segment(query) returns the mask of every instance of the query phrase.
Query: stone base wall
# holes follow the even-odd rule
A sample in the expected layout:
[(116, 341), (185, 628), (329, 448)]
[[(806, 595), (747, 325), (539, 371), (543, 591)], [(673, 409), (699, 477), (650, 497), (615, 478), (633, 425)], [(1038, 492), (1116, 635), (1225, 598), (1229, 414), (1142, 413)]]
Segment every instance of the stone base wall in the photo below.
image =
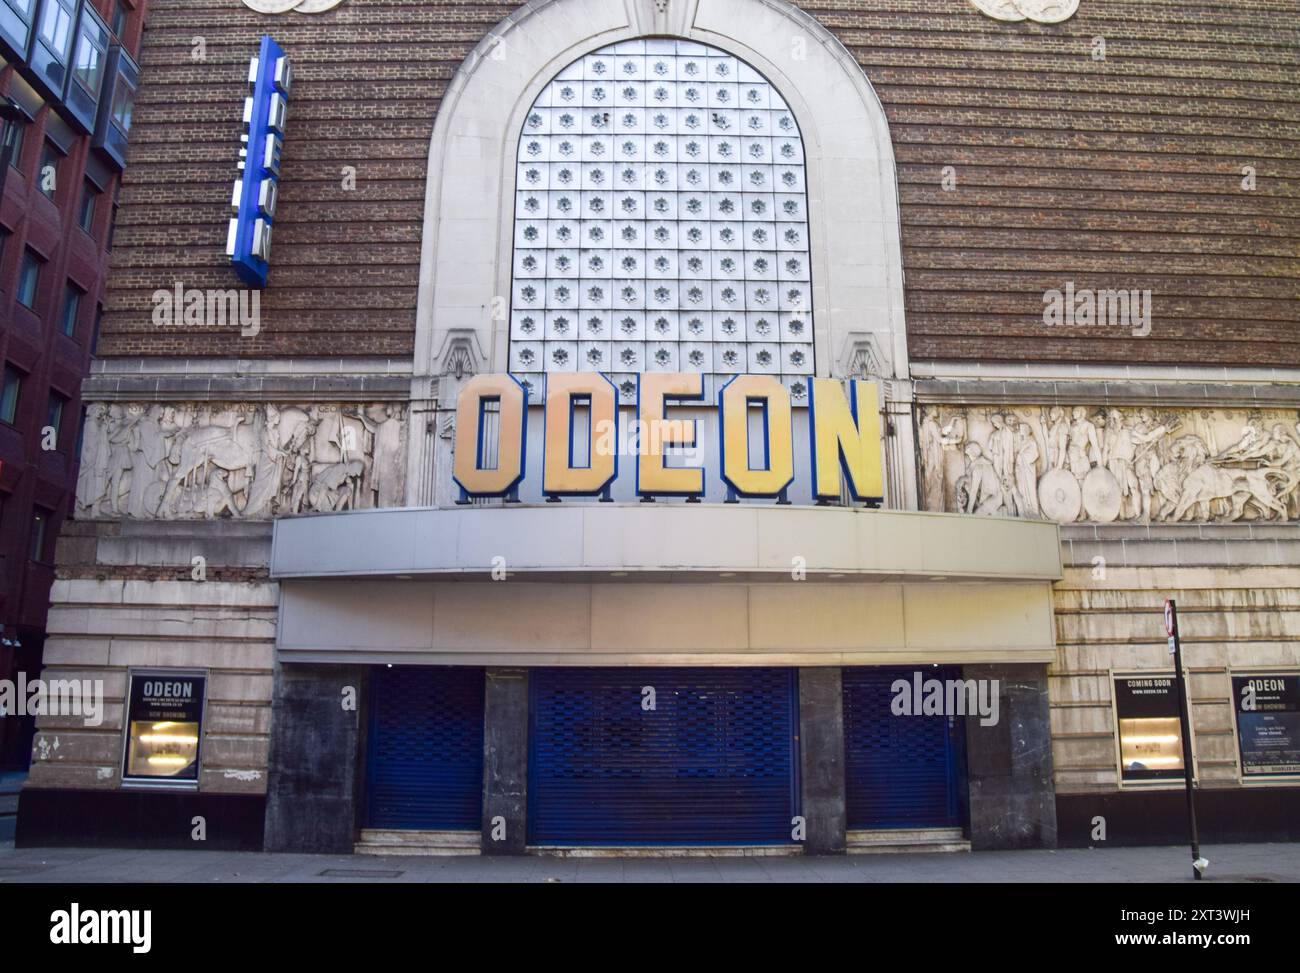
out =
[[(1054, 589), (1058, 657), (1049, 670), (1056, 791), (1059, 795), (1113, 792), (1120, 788), (1111, 671), (1172, 670), (1162, 618), (1164, 599), (1176, 598), (1191, 702), (1191, 721), (1200, 788), (1241, 788), (1229, 671), (1251, 667), (1300, 668), (1300, 566), (1266, 566), (1276, 555), (1276, 541), (1237, 541), (1257, 548), (1231, 555), (1238, 563), (1132, 565), (1123, 561), (1122, 541), (1074, 543), (1080, 553)], [(1210, 560), (1206, 552), (1228, 542), (1186, 537), (1185, 551), (1204, 545), (1200, 559)], [(1150, 549), (1137, 544), (1140, 554)]]
[(59, 577), (52, 588), (44, 678), (103, 680), (103, 723), (90, 727), (78, 716), (42, 717), (38, 722), (28, 787), (112, 790), (121, 786), (126, 699), (131, 669), (161, 667), (205, 670), (209, 673), (201, 755), (200, 794), (264, 794), (266, 790), (278, 586), (269, 580), (270, 526), (232, 523), (90, 523), (71, 523), (59, 543)]

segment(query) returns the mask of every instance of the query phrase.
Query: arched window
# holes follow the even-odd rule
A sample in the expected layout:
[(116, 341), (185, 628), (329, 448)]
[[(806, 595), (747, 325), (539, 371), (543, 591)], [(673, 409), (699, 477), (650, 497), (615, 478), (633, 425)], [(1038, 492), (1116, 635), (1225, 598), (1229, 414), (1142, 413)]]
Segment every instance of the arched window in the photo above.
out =
[(635, 395), (635, 372), (684, 371), (722, 377), (742, 373), (775, 374), (790, 388), (796, 402), (806, 400), (808, 377), (814, 373), (812, 307), (804, 155), (797, 120), (777, 91), (759, 72), (732, 54), (697, 42), (635, 39), (600, 49), (573, 62), (543, 89), (525, 118), (517, 159), (509, 368), (538, 394), (546, 371), (601, 371), (611, 374), (625, 402)]

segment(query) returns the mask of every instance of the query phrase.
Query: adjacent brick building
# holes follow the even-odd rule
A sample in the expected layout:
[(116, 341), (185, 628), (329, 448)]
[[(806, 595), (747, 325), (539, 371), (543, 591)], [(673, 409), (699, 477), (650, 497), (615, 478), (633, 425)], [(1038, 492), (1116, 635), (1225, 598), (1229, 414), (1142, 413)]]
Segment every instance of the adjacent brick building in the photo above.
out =
[[(49, 4), (19, 4), (2, 12), (0, 89), (13, 103), (15, 116), (4, 128), (10, 156), (0, 207), (0, 343), (5, 365), (4, 413), (0, 416), (0, 527), (0, 679), (40, 670), (57, 534), (70, 510), (75, 481), (82, 406), (79, 383), (88, 374), (103, 311), (112, 236), (134, 80), (132, 57), (140, 45), (146, 5), (122, 0), (60, 4), (49, 35), (61, 43), (48, 44), (43, 21)], [(34, 719), (0, 720), (0, 769), (26, 768)], [(108, 121), (117, 113), (125, 126)]]

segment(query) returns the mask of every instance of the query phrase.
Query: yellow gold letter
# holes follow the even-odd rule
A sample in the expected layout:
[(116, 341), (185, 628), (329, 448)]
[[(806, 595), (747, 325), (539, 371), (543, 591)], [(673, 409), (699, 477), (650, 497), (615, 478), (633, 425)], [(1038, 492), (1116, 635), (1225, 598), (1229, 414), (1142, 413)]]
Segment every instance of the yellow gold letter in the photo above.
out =
[[(470, 496), (500, 496), (510, 491), (524, 477), (526, 437), (526, 389), (510, 375), (477, 375), (466, 384), (458, 398), (453, 479)], [(496, 457), (484, 454), (484, 416), (488, 403), (499, 403)], [(487, 466), (494, 460), (495, 466)]]
[[(722, 477), (739, 495), (751, 497), (771, 497), (779, 495), (794, 480), (793, 445), (790, 396), (786, 388), (773, 376), (745, 375), (730, 380), (719, 394), (719, 410), (722, 429)], [(757, 469), (750, 467), (749, 406), (756, 402), (763, 404), (765, 454), (764, 465)]]
[[(615, 388), (607, 378), (597, 373), (548, 373), (547, 378), (547, 398), (545, 410), (545, 433), (543, 491), (548, 495), (592, 495), (600, 492), (617, 476), (617, 412)], [(573, 414), (575, 400), (590, 402), (590, 422), (586, 432), (588, 441), (583, 452), (588, 458), (586, 466), (574, 467)]]
[(704, 492), (704, 471), (700, 468), (669, 468), (664, 465), (664, 445), (671, 444), (694, 446), (696, 439), (696, 424), (694, 420), (668, 420), (664, 418), (665, 398), (700, 400), (703, 396), (703, 376), (699, 374), (667, 373), (640, 374), (638, 391), (641, 438), (638, 451), (637, 474), (637, 493), (644, 496), (660, 494), (699, 495)]
[(832, 499), (840, 497), (840, 471), (846, 476), (851, 497), (856, 501), (883, 499), (883, 473), (880, 442), (881, 431), (877, 385), (852, 379), (847, 400), (841, 383), (837, 379), (815, 378), (812, 383), (809, 420), (811, 427), (813, 491), (816, 499)]

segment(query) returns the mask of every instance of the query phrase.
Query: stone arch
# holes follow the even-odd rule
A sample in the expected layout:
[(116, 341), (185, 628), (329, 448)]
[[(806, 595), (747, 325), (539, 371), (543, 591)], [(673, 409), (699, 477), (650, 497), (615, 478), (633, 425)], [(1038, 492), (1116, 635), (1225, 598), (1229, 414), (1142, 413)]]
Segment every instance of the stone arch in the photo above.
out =
[[(442, 100), (430, 144), (421, 252), (412, 399), (428, 399), (452, 333), (472, 334), (485, 369), (506, 370), (509, 343), (508, 296), (510, 283), (516, 150), (526, 114), (541, 90), (561, 69), (582, 55), (619, 41), (648, 36), (678, 37), (720, 47), (753, 65), (776, 86), (797, 117), (806, 149), (816, 358), (819, 374), (848, 375), (854, 348), (869, 338), (881, 353), (881, 379), (908, 378), (896, 173), (885, 112), (862, 69), (837, 39), (810, 15), (781, 0), (531, 0), (495, 26), (460, 66)], [(429, 445), (418, 432), (411, 437), (410, 504), (435, 503)]]

